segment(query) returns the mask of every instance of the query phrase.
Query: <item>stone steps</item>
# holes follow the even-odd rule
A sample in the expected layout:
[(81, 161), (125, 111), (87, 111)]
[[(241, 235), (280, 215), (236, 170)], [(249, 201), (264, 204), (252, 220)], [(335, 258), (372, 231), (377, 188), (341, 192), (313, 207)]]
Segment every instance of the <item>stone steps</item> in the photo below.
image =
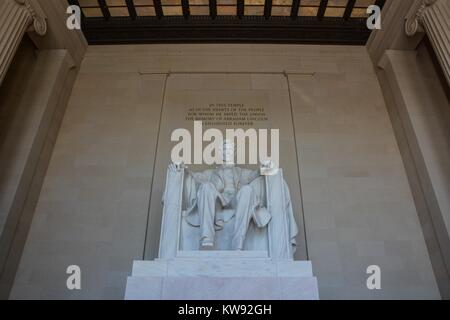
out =
[(134, 261), (132, 275), (128, 278), (125, 299), (130, 300), (157, 300), (161, 299), (176, 300), (276, 300), (318, 300), (318, 291), (317, 280), (313, 275), (311, 262), (287, 260), (275, 261), (268, 258), (210, 258), (199, 259), (182, 257), (168, 260), (159, 259), (152, 261)]
[(178, 258), (170, 260), (136, 261), (133, 264), (132, 276), (142, 277), (153, 276), (171, 276), (175, 277), (186, 276), (217, 277), (312, 277), (313, 275), (311, 262), (307, 261), (273, 261), (269, 259), (262, 260), (258, 259), (204, 259), (200, 260)]
[(314, 277), (128, 277), (125, 299), (128, 300), (318, 300), (317, 279)]

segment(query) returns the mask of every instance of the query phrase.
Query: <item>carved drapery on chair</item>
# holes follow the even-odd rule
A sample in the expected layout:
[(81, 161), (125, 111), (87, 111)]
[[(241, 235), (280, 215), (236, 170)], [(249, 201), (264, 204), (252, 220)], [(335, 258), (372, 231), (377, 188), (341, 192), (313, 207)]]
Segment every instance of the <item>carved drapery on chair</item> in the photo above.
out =
[(406, 19), (405, 30), (407, 35), (412, 36), (421, 32), (427, 34), (433, 46), (433, 48), (438, 58), (448, 83), (450, 84), (450, 0), (420, 0), (419, 4), (415, 6)]
[(1, 84), (5, 76), (17, 49), (21, 41), (24, 34), (28, 31), (31, 25), (33, 31), (42, 36), (46, 34), (47, 30), (47, 23), (38, 4), (33, 0), (1, 0), (0, 3), (0, 84)]

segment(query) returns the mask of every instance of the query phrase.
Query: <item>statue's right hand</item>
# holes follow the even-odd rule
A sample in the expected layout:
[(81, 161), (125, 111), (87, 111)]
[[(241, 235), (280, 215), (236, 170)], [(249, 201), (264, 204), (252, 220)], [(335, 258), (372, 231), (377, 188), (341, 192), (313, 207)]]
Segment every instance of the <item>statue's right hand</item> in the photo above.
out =
[(173, 163), (169, 164), (168, 168), (169, 172), (177, 173), (181, 171), (182, 168), (184, 168), (184, 164), (182, 163)]

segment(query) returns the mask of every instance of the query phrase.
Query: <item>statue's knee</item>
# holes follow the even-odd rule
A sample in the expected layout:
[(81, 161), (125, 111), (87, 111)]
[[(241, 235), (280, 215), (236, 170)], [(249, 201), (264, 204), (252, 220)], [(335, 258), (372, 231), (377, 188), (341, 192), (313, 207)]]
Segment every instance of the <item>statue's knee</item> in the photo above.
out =
[(202, 182), (200, 185), (200, 189), (213, 190), (215, 189), (215, 186), (210, 182)]
[(251, 186), (247, 185), (246, 185), (242, 187), (241, 188), (238, 193), (239, 196), (245, 196), (243, 195), (247, 196), (253, 194), (253, 188)]

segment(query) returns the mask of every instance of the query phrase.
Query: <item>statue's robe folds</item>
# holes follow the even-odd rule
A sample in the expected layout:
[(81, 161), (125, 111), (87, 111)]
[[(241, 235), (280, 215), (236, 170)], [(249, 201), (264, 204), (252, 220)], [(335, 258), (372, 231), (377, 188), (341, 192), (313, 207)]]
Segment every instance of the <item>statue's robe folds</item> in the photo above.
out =
[[(183, 191), (184, 195), (183, 208), (183, 215), (187, 223), (192, 227), (200, 228), (201, 220), (198, 207), (198, 193), (199, 189), (202, 184), (211, 184), (219, 191), (218, 204), (216, 208), (214, 226), (216, 231), (221, 230), (225, 224), (235, 218), (236, 212), (234, 208), (235, 194), (227, 194), (226, 190), (221, 190), (224, 183), (224, 173), (222, 168), (218, 168), (201, 172), (189, 172), (185, 177)], [(269, 197), (283, 197), (284, 212), (269, 212), (266, 207), (267, 203), (265, 180), (265, 176), (260, 176), (258, 171), (233, 167), (234, 174), (233, 177), (238, 190), (244, 186), (250, 186), (253, 190), (254, 200), (251, 206), (253, 223), (259, 228), (263, 228), (269, 224), (273, 215), (280, 214), (287, 214), (286, 221), (288, 225), (289, 240), (294, 252), (296, 245), (296, 236), (298, 232), (297, 226), (295, 221), (288, 186), (283, 179), (282, 191), (269, 195)]]

